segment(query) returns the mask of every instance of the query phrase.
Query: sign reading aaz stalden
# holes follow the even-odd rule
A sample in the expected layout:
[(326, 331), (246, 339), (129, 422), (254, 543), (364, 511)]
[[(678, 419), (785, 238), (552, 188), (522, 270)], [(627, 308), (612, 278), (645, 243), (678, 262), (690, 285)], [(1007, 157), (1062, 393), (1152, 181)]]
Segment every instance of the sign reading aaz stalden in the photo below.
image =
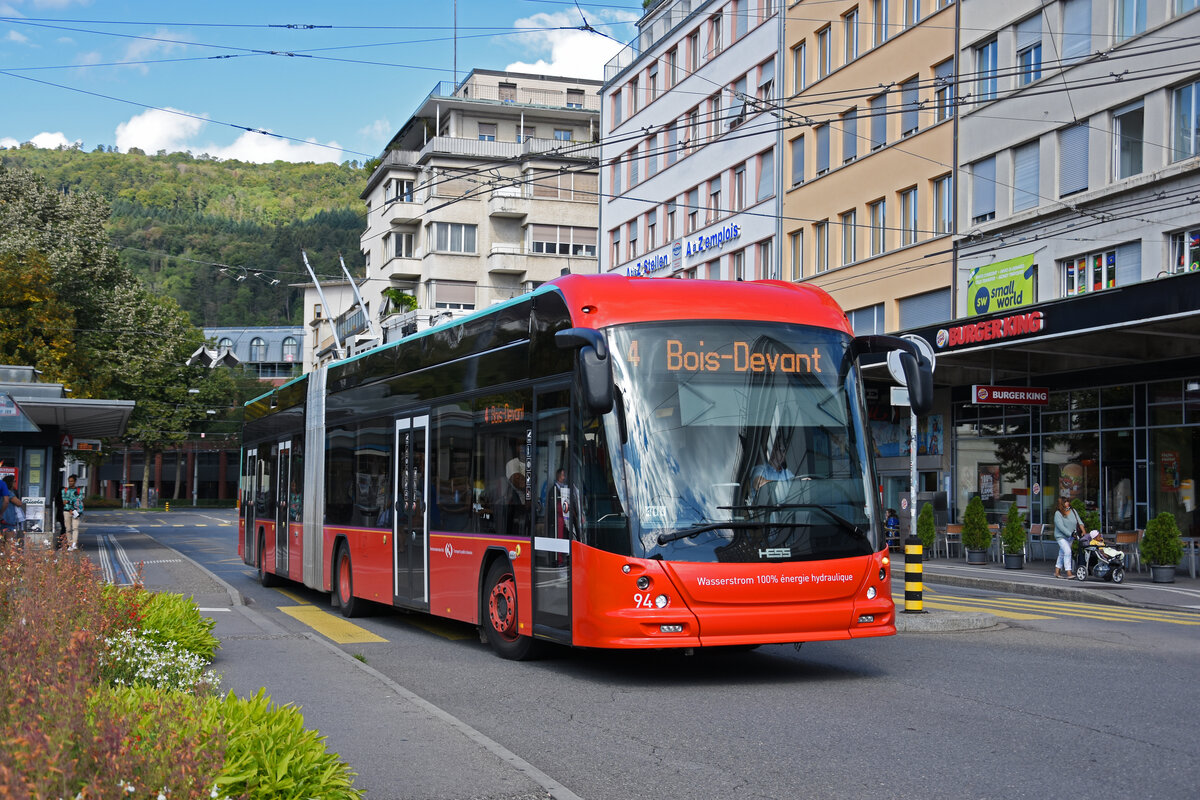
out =
[(1044, 387), (1022, 387), (979, 385), (972, 385), (972, 403), (979, 404), (1048, 405), (1049, 389)]

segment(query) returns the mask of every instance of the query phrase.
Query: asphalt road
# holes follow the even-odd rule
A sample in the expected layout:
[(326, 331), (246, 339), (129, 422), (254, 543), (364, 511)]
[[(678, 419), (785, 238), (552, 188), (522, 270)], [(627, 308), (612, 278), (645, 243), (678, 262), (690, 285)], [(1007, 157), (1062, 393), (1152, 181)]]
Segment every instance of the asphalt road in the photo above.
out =
[[(1093, 797), (1194, 798), (1200, 779), (1200, 638), (1195, 627), (1166, 619), (1042, 613), (1004, 618), (1004, 624), (984, 631), (903, 635), (883, 640), (765, 647), (753, 652), (694, 655), (557, 650), (538, 662), (513, 663), (495, 657), (469, 626), (386, 610), (355, 623), (381, 640), (337, 645), (397, 683), (512, 751), (586, 800), (629, 798)], [(207, 567), (233, 586), (283, 631), (311, 631), (297, 605), (328, 609), (327, 597), (300, 587), (262, 589), (238, 558), (231, 511), (193, 513), (184, 509), (167, 516), (144, 513), (130, 524)], [(288, 667), (264, 656), (261, 669), (277, 674)], [(983, 591), (967, 595), (1000, 605), (1005, 599)], [(380, 786), (367, 792), (370, 798), (396, 797)]]

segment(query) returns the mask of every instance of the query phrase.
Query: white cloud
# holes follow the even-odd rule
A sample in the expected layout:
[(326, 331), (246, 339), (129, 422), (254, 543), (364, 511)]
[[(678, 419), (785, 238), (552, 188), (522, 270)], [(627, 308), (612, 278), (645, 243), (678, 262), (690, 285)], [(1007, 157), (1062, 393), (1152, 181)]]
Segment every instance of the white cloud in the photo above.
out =
[[(143, 38), (139, 38), (130, 43), (125, 51), (123, 61), (145, 61), (164, 57), (173, 53), (185, 51), (187, 46), (182, 40), (186, 37), (161, 28)], [(143, 73), (149, 73), (148, 64), (133, 65)]]
[[(61, 132), (42, 132), (28, 140), (36, 147), (43, 149), (55, 149), (59, 147), (69, 147), (77, 144), (81, 144), (81, 140), (70, 140)], [(0, 138), (0, 147), (17, 147), (23, 143), (11, 137)]]
[(136, 147), (152, 155), (161, 149), (170, 152), (187, 150), (186, 141), (200, 132), (204, 125), (204, 120), (169, 112), (177, 110), (169, 108), (165, 110), (152, 109), (135, 116), (126, 122), (120, 123), (116, 129), (116, 146), (123, 151)]
[(363, 137), (372, 138), (389, 137), (394, 131), (390, 123), (387, 119), (377, 119), (368, 125), (358, 130), (358, 134)]
[(23, 44), (29, 41), (28, 37), (25, 36), (15, 30), (10, 30), (5, 37), (6, 41), (14, 42), (19, 44)]
[(221, 159), (231, 159), (259, 163), (268, 163), (278, 160), (292, 162), (339, 162), (342, 155), (339, 145), (335, 142), (328, 142), (326, 147), (312, 139), (302, 142), (296, 142), (250, 132), (244, 132), (229, 147), (219, 147), (209, 146), (201, 151)]
[[(531, 52), (548, 52), (549, 58), (543, 57), (534, 62), (513, 62), (504, 69), (512, 71), (595, 79), (602, 79), (604, 65), (623, 47), (621, 43), (596, 33), (591, 33), (575, 29), (583, 22), (576, 10), (571, 12), (539, 13), (515, 21), (514, 27), (538, 29), (517, 37)], [(605, 10), (588, 16), (589, 24), (603, 21), (632, 22), (638, 18), (634, 13)], [(611, 34), (614, 29), (607, 25), (600, 29)]]
[(134, 146), (149, 154), (155, 154), (160, 150), (204, 154), (221, 159), (235, 159), (249, 162), (264, 163), (279, 160), (293, 162), (339, 162), (343, 156), (339, 144), (331, 141), (324, 146), (315, 140), (296, 142), (258, 133), (245, 131), (229, 145), (218, 145), (214, 143), (196, 143), (198, 137), (207, 124), (206, 115), (182, 116), (174, 109), (158, 110), (145, 111), (116, 127), (116, 144), (119, 150), (127, 151)]

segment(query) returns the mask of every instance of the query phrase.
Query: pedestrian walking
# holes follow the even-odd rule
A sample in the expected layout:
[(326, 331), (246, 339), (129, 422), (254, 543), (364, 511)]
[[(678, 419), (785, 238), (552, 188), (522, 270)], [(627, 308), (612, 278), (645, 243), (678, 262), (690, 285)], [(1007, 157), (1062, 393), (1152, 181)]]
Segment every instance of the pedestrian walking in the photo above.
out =
[(73, 474), (68, 477), (68, 486), (61, 489), (64, 527), (64, 535), (69, 551), (78, 550), (79, 520), (84, 510), (84, 499), (83, 490), (76, 486), (77, 476)]

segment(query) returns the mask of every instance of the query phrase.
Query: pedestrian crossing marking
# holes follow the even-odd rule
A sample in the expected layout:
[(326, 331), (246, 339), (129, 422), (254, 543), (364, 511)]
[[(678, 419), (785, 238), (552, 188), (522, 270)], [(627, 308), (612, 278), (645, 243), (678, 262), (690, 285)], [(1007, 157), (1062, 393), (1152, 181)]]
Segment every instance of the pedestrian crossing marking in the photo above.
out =
[[(926, 608), (960, 611), (983, 611), (1002, 618), (1022, 620), (1065, 618), (1077, 618), (1116, 622), (1159, 622), (1189, 626), (1200, 626), (1200, 615), (1193, 613), (1107, 605), (1021, 596), (976, 597), (941, 593), (926, 587), (923, 593), (923, 603)], [(903, 607), (904, 593), (892, 593), (898, 607)]]

